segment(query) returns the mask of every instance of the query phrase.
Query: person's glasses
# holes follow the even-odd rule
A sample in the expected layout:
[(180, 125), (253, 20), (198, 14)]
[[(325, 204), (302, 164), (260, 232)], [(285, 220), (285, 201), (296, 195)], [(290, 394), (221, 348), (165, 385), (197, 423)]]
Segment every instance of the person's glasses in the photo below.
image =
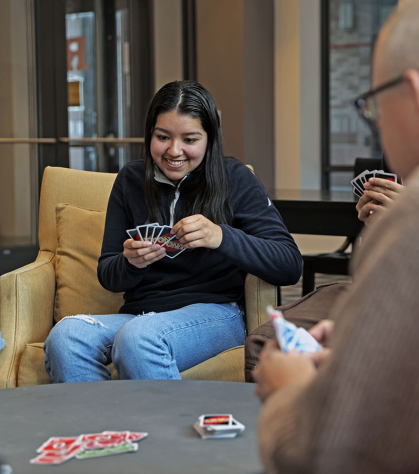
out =
[(359, 96), (359, 97), (354, 100), (354, 105), (360, 115), (374, 131), (378, 131), (378, 110), (376, 100), (376, 94), (382, 91), (395, 86), (403, 82), (405, 76), (401, 76), (388, 82)]

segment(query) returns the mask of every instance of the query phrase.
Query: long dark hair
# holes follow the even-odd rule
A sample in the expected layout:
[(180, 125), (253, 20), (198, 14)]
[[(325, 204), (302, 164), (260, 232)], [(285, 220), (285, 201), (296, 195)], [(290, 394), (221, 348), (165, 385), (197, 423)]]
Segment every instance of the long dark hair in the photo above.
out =
[(155, 125), (159, 115), (175, 110), (181, 115), (186, 115), (199, 120), (203, 129), (207, 134), (207, 148), (202, 162), (193, 172), (188, 184), (185, 188), (185, 215), (176, 215), (178, 220), (189, 215), (202, 214), (216, 224), (230, 223), (232, 218), (232, 211), (228, 199), (228, 180), (226, 171), (220, 120), (213, 98), (203, 86), (193, 81), (174, 81), (163, 86), (155, 95), (148, 106), (144, 134), (145, 141), (143, 157), (145, 174), (145, 197), (149, 212), (149, 221), (163, 223), (160, 195), (158, 185), (154, 178), (154, 163), (150, 150), (150, 145)]

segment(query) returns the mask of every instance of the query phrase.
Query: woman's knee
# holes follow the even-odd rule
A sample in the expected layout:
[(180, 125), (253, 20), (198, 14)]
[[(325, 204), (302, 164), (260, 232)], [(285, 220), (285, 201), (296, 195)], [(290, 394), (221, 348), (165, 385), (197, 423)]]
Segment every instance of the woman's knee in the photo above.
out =
[(161, 332), (161, 327), (153, 321), (153, 319), (146, 316), (138, 316), (121, 327), (117, 333), (114, 342), (113, 353), (115, 354), (119, 353), (125, 356), (129, 354), (133, 355), (144, 354), (150, 351), (153, 347), (157, 347), (161, 342), (159, 335)]
[(94, 326), (97, 325), (102, 325), (100, 322), (87, 315), (77, 315), (75, 316), (69, 316), (64, 318), (52, 328), (45, 342), (44, 347), (45, 350), (52, 350), (56, 351), (68, 346), (69, 342), (73, 340), (78, 339), (85, 336), (89, 329), (86, 325)]

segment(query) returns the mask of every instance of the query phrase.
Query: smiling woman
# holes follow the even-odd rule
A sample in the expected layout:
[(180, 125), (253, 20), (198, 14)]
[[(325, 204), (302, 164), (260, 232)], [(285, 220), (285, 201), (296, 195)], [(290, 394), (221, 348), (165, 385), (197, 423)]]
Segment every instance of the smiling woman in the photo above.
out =
[(178, 184), (180, 180), (199, 166), (203, 160), (205, 155), (207, 144), (207, 134), (203, 129), (199, 120), (186, 115), (181, 115), (175, 110), (159, 115), (153, 133), (150, 146), (150, 152), (155, 163), (160, 169), (174, 184)]
[[(125, 303), (118, 314), (88, 316), (100, 324), (89, 324), (81, 317), (65, 318), (53, 328), (45, 344), (47, 369), (53, 382), (69, 382), (110, 379), (106, 363), (112, 361), (121, 379), (180, 379), (180, 373), (228, 349), (243, 344), (246, 336), (242, 307), (245, 276), (250, 273), (276, 285), (287, 285), (297, 282), (301, 273), (301, 256), (262, 184), (248, 168), (234, 158), (224, 158), (220, 121), (214, 101), (208, 91), (192, 80), (168, 83), (158, 91), (148, 107), (144, 136), (145, 142), (143, 160), (130, 162), (118, 173), (109, 201), (102, 250), (98, 267), (99, 282), (110, 292), (124, 292)], [(157, 238), (140, 240), (126, 239), (126, 230), (157, 223), (168, 227), (167, 234), (172, 236), (170, 244), (160, 246)], [(173, 248), (181, 251), (174, 256)]]

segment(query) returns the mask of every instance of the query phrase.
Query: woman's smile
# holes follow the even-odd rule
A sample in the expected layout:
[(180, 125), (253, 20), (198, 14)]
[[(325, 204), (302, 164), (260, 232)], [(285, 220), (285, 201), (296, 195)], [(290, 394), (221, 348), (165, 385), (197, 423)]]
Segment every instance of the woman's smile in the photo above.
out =
[(150, 145), (151, 154), (155, 163), (165, 175), (169, 179), (176, 184), (185, 176), (198, 167), (204, 159), (208, 142), (207, 134), (202, 127), (200, 120), (187, 115), (181, 115), (175, 110), (158, 115), (154, 129)]

